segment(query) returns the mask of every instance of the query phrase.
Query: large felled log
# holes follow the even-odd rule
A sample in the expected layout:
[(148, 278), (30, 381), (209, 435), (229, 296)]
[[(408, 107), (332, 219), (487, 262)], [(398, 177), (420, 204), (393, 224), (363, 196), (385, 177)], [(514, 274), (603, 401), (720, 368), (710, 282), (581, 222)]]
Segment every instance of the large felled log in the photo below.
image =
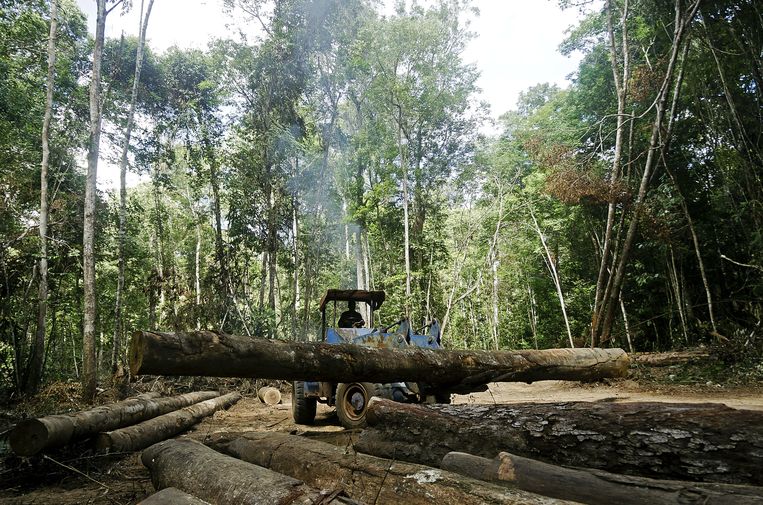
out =
[(169, 487), (151, 495), (137, 504), (138, 505), (210, 505), (209, 503), (173, 487)]
[(186, 406), (218, 396), (219, 392), (208, 391), (190, 393), (168, 398), (146, 399), (133, 399), (97, 407), (92, 409), (71, 414), (55, 415), (21, 421), (10, 434), (10, 446), (16, 454), (23, 456), (31, 456), (46, 448), (64, 445), (73, 440), (94, 435), (100, 432), (112, 430), (137, 423)]
[(695, 504), (710, 505), (763, 505), (763, 488), (751, 486), (713, 483), (699, 483), (669, 480), (661, 480), (615, 474), (598, 470), (566, 468), (502, 452), (494, 460), (457, 452), (451, 452), (444, 457), (440, 468), (446, 470), (490, 482), (499, 483), (531, 492), (592, 505), (641, 505), (647, 503), (651, 505)]
[(102, 452), (126, 452), (139, 450), (171, 437), (186, 430), (204, 418), (218, 410), (226, 408), (238, 401), (242, 396), (238, 393), (230, 393), (223, 396), (204, 401), (151, 419), (138, 424), (117, 430), (98, 434), (96, 441), (96, 449)]
[(325, 491), (320, 491), (306, 485), (301, 481), (220, 453), (199, 443), (189, 439), (177, 440), (173, 439), (158, 443), (143, 451), (141, 458), (143, 463), (150, 471), (155, 489), (174, 487), (217, 505), (274, 504), (285, 503), (304, 504), (321, 503), (338, 505), (358, 503), (340, 495), (340, 490), (332, 488)]
[(413, 381), (442, 386), (481, 385), (491, 382), (530, 382), (538, 380), (596, 380), (607, 377), (619, 377), (627, 375), (628, 355), (620, 349), (567, 349), (500, 351), (435, 350), (415, 347), (400, 349), (385, 349), (347, 344), (333, 345), (324, 343), (271, 340), (207, 332), (175, 333), (143, 332), (133, 333), (130, 350), (130, 365), (132, 374), (189, 375), (244, 377), (256, 377), (265, 379), (380, 382)]
[(517, 490), (508, 490), (457, 474), (421, 465), (387, 460), (354, 452), (350, 446), (338, 446), (289, 434), (248, 432), (240, 434), (224, 433), (215, 435), (205, 443), (217, 450), (241, 459), (299, 479), (314, 487), (323, 488), (339, 485), (353, 499), (367, 503), (403, 503), (407, 505), (427, 505), (433, 503), (440, 505), (485, 504), (551, 504), (559, 501)]
[(647, 352), (637, 353), (630, 353), (631, 364), (657, 367), (680, 365), (690, 363), (696, 363), (708, 360), (710, 356), (709, 351), (696, 350), (694, 351), (678, 351), (658, 353)]
[(363, 431), (356, 445), (360, 452), (436, 466), (448, 452), (459, 451), (490, 458), (503, 450), (556, 464), (604, 469), (616, 473), (685, 480), (763, 485), (763, 412), (733, 409), (721, 404), (698, 404), (579, 402), (544, 404), (527, 403), (507, 405), (411, 405), (373, 398), (368, 407), (367, 420), (372, 429)]

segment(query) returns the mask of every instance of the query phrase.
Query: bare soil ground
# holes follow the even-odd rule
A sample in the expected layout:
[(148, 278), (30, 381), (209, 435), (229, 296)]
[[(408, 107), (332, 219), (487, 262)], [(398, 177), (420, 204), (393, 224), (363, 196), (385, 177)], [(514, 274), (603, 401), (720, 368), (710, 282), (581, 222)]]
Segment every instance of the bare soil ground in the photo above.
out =
[[(153, 492), (149, 474), (139, 461), (139, 453), (104, 457), (91, 454), (81, 446), (57, 453), (51, 453), (47, 459), (29, 460), (7, 457), (0, 469), (0, 504), (41, 504), (54, 503), (58, 505), (108, 504), (130, 504), (138, 502)], [(543, 381), (528, 385), (514, 383), (492, 384), (486, 392), (454, 397), (453, 403), (503, 403), (526, 402), (590, 401), (654, 401), (699, 403), (710, 402), (724, 403), (730, 407), (763, 410), (763, 386), (752, 386), (729, 388), (712, 384), (703, 386), (653, 385), (646, 386), (628, 380), (607, 384), (581, 384), (556, 381)], [(284, 432), (309, 436), (339, 445), (352, 444), (352, 433), (339, 428), (334, 409), (319, 404), (316, 422), (313, 426), (295, 425), (292, 420), (289, 393), (284, 391), (284, 403), (273, 407), (262, 404), (254, 395), (246, 396), (229, 410), (219, 412), (199, 424), (183, 436), (202, 441), (213, 433), (221, 431), (237, 432), (251, 430)]]

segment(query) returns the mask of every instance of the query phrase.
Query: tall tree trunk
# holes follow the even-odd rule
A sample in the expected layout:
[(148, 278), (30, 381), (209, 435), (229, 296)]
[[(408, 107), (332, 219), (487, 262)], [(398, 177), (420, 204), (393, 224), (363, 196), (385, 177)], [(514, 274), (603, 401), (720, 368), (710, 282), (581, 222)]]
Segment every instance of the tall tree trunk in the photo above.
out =
[(293, 246), (292, 252), (293, 258), (293, 272), (292, 283), (293, 281), (292, 297), (290, 309), (292, 335), (297, 336), (297, 315), (300, 296), (299, 271), (299, 236), (298, 203), (296, 195), (292, 200), (292, 224)]
[(600, 343), (609, 339), (616, 309), (631, 251), (635, 240), (639, 219), (661, 148), (659, 142), (665, 116), (666, 104), (678, 59), (679, 52), (684, 43), (686, 31), (698, 8), (699, 1), (691, 4), (684, 13), (681, 1), (676, 0), (674, 25), (673, 42), (664, 77), (655, 102), (656, 111), (651, 133), (648, 152), (642, 175), (638, 193), (633, 204), (633, 211), (627, 231), (612, 279), (612, 288), (605, 297), (603, 311), (604, 318), (599, 335)]
[(398, 117), (397, 140), (402, 176), (403, 207), (404, 215), (404, 249), (406, 280), (406, 295), (405, 308), (406, 316), (410, 316), (409, 306), (411, 293), (411, 273), (410, 250), (410, 241), (409, 237), (410, 233), (409, 212), (408, 175), (408, 169), (407, 160), (402, 142), (403, 133), (402, 132), (402, 107), (398, 104)]
[(25, 388), (26, 392), (31, 394), (37, 391), (42, 377), (45, 345), (48, 292), (48, 255), (47, 238), (48, 216), (48, 169), (50, 153), (49, 141), (53, 102), (53, 92), (55, 84), (56, 42), (58, 0), (52, 0), (50, 16), (50, 28), (48, 44), (48, 65), (46, 89), (46, 99), (42, 130), (42, 154), (40, 184), (40, 203), (39, 232), (40, 244), (38, 309), (36, 333), (31, 350)]
[(91, 82), (89, 95), (90, 121), (88, 160), (84, 208), (83, 237), (83, 276), (84, 298), (83, 327), (83, 357), (82, 396), (85, 401), (90, 402), (95, 398), (96, 388), (95, 326), (96, 318), (96, 283), (95, 260), (95, 224), (96, 188), (101, 129), (101, 95), (100, 91), (101, 69), (107, 11), (106, 10), (106, 0), (97, 0), (97, 18)]
[[(630, 61), (628, 37), (627, 20), (629, 9), (628, 0), (623, 5), (620, 24), (622, 28), (621, 50), (623, 55), (622, 68), (622, 77), (619, 73), (619, 67), (613, 22), (613, 0), (607, 0), (607, 29), (609, 41), (609, 53), (618, 102), (614, 154), (610, 176), (610, 186), (614, 188), (620, 179), (623, 139), (625, 123), (625, 109), (628, 92), (628, 85), (630, 77)], [(597, 280), (591, 329), (592, 333), (592, 347), (597, 347), (600, 343), (600, 325), (602, 321), (602, 312), (608, 275), (611, 276), (612, 270), (610, 260), (614, 263), (612, 236), (616, 214), (616, 202), (610, 200), (608, 207), (604, 241), (601, 253), (601, 261)]]
[(573, 349), (575, 347), (572, 335), (566, 308), (566, 304), (561, 285), (561, 280), (554, 260), (549, 250), (544, 236), (534, 215), (531, 208), (530, 211), (536, 233), (538, 234), (545, 254), (544, 258), (550, 273), (556, 289), (570, 345)]
[(148, 23), (154, 0), (149, 0), (144, 18), (143, 11), (143, 0), (141, 4), (139, 38), (136, 56), (134, 77), (130, 103), (120, 161), (120, 201), (118, 243), (119, 267), (115, 306), (113, 344), (111, 362), (112, 372), (116, 371), (121, 356), (122, 318), (122, 308), (125, 277), (125, 244), (127, 209), (127, 191), (126, 184), (127, 160), (132, 130), (143, 59), (143, 53)]

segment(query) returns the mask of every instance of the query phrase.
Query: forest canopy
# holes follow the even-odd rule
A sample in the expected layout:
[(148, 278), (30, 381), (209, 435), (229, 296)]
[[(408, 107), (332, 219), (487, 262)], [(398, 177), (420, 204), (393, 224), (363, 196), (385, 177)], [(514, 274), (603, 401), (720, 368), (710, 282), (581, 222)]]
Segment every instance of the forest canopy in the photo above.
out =
[[(467, 20), (476, 14), (468, 0), (398, 3), (391, 14), (369, 0), (227, 0), (222, 8), (242, 13), (261, 35), (213, 40), (204, 50), (174, 47), (159, 53), (150, 46), (152, 0), (99, 0), (99, 27), (122, 9), (139, 9), (144, 23), (139, 37), (89, 36), (85, 17), (73, 0), (0, 0), (0, 372), (4, 394), (31, 392), (50, 380), (84, 378), (86, 393), (124, 363), (130, 333), (138, 329), (176, 331), (203, 329), (282, 339), (315, 340), (320, 330), (319, 299), (327, 288), (385, 290), (388, 297), (373, 321), (377, 326), (408, 316), (416, 329), (438, 318), (446, 348), (500, 349), (599, 346), (639, 351), (670, 350), (720, 342), (745, 354), (745, 346), (763, 346), (760, 329), (763, 294), (763, 9), (755, 0), (610, 0), (592, 3), (579, 25), (571, 28), (559, 51), (584, 55), (567, 89), (541, 82), (521, 93), (515, 109), (502, 115), (495, 135), (484, 134), (491, 116), (479, 97), (477, 67), (464, 61), (464, 50), (473, 36)], [(114, 192), (94, 189), (98, 159), (141, 176), (141, 183)], [(561, 1), (559, 8), (579, 8), (578, 2)], [(105, 140), (116, 150), (98, 149)]]

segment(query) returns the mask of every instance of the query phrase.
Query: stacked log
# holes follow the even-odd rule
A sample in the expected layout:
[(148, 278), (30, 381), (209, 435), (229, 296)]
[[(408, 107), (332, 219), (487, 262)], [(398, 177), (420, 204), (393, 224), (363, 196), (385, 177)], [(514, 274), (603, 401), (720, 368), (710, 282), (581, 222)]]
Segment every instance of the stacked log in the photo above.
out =
[(171, 437), (186, 430), (206, 417), (218, 410), (227, 408), (238, 401), (242, 396), (238, 393), (230, 393), (223, 396), (204, 401), (154, 418), (135, 425), (117, 430), (98, 434), (96, 441), (96, 449), (101, 452), (124, 452), (141, 450), (153, 444)]
[(203, 500), (220, 505), (270, 504), (283, 503), (314, 503), (337, 505), (358, 503), (341, 495), (341, 489), (330, 489), (323, 491), (308, 486), (301, 481), (220, 453), (196, 441), (185, 440), (168, 440), (154, 445), (143, 451), (141, 458), (144, 465), (149, 468), (155, 489), (160, 490), (169, 487), (175, 487)]
[(368, 422), (371, 427), (361, 434), (355, 447), (360, 451), (378, 456), (436, 466), (448, 452), (458, 451), (490, 458), (503, 451), (560, 465), (592, 467), (617, 473), (649, 477), (763, 486), (763, 474), (760, 470), (763, 451), (763, 412), (733, 409), (720, 404), (617, 403), (572, 402), (547, 404), (524, 403), (508, 405), (411, 405), (373, 398), (369, 405)]
[(494, 460), (457, 452), (451, 452), (446, 455), (441, 464), (442, 469), (490, 482), (506, 485), (510, 489), (516, 488), (550, 497), (562, 498), (592, 505), (641, 505), (647, 503), (651, 505), (695, 504), (710, 505), (763, 505), (763, 488), (727, 484), (690, 482), (670, 480), (660, 480), (614, 474), (600, 470), (569, 468), (554, 465), (502, 452)]
[(565, 380), (588, 381), (627, 376), (629, 362), (627, 354), (622, 349), (590, 349), (586, 348), (506, 351), (475, 351), (434, 349), (415, 347), (392, 349), (345, 344), (332, 345), (324, 343), (271, 340), (204, 331), (184, 333), (165, 333), (141, 331), (133, 334), (130, 349), (130, 368), (132, 374), (191, 375), (291, 380), (313, 380), (335, 382), (363, 381), (384, 383), (401, 381), (420, 382), (446, 389), (464, 391), (474, 387), (479, 388), (490, 382), (532, 382), (538, 380)]
[(190, 393), (168, 398), (138, 398), (101, 406), (92, 409), (71, 414), (55, 415), (21, 421), (12, 431), (9, 438), (11, 448), (18, 456), (31, 456), (45, 449), (65, 445), (71, 441), (91, 436), (103, 431), (107, 431), (131, 425), (192, 404), (219, 396), (219, 392), (208, 391)]
[(520, 503), (529, 505), (554, 504), (561, 502), (520, 490), (508, 489), (451, 472), (421, 465), (383, 459), (355, 452), (351, 447), (339, 446), (288, 434), (247, 432), (240, 434), (222, 433), (204, 442), (216, 450), (240, 459), (301, 480), (316, 488), (340, 487), (353, 499), (367, 503), (403, 503), (413, 505), (427, 505), (433, 503), (441, 505), (483, 504), (511, 504)]

